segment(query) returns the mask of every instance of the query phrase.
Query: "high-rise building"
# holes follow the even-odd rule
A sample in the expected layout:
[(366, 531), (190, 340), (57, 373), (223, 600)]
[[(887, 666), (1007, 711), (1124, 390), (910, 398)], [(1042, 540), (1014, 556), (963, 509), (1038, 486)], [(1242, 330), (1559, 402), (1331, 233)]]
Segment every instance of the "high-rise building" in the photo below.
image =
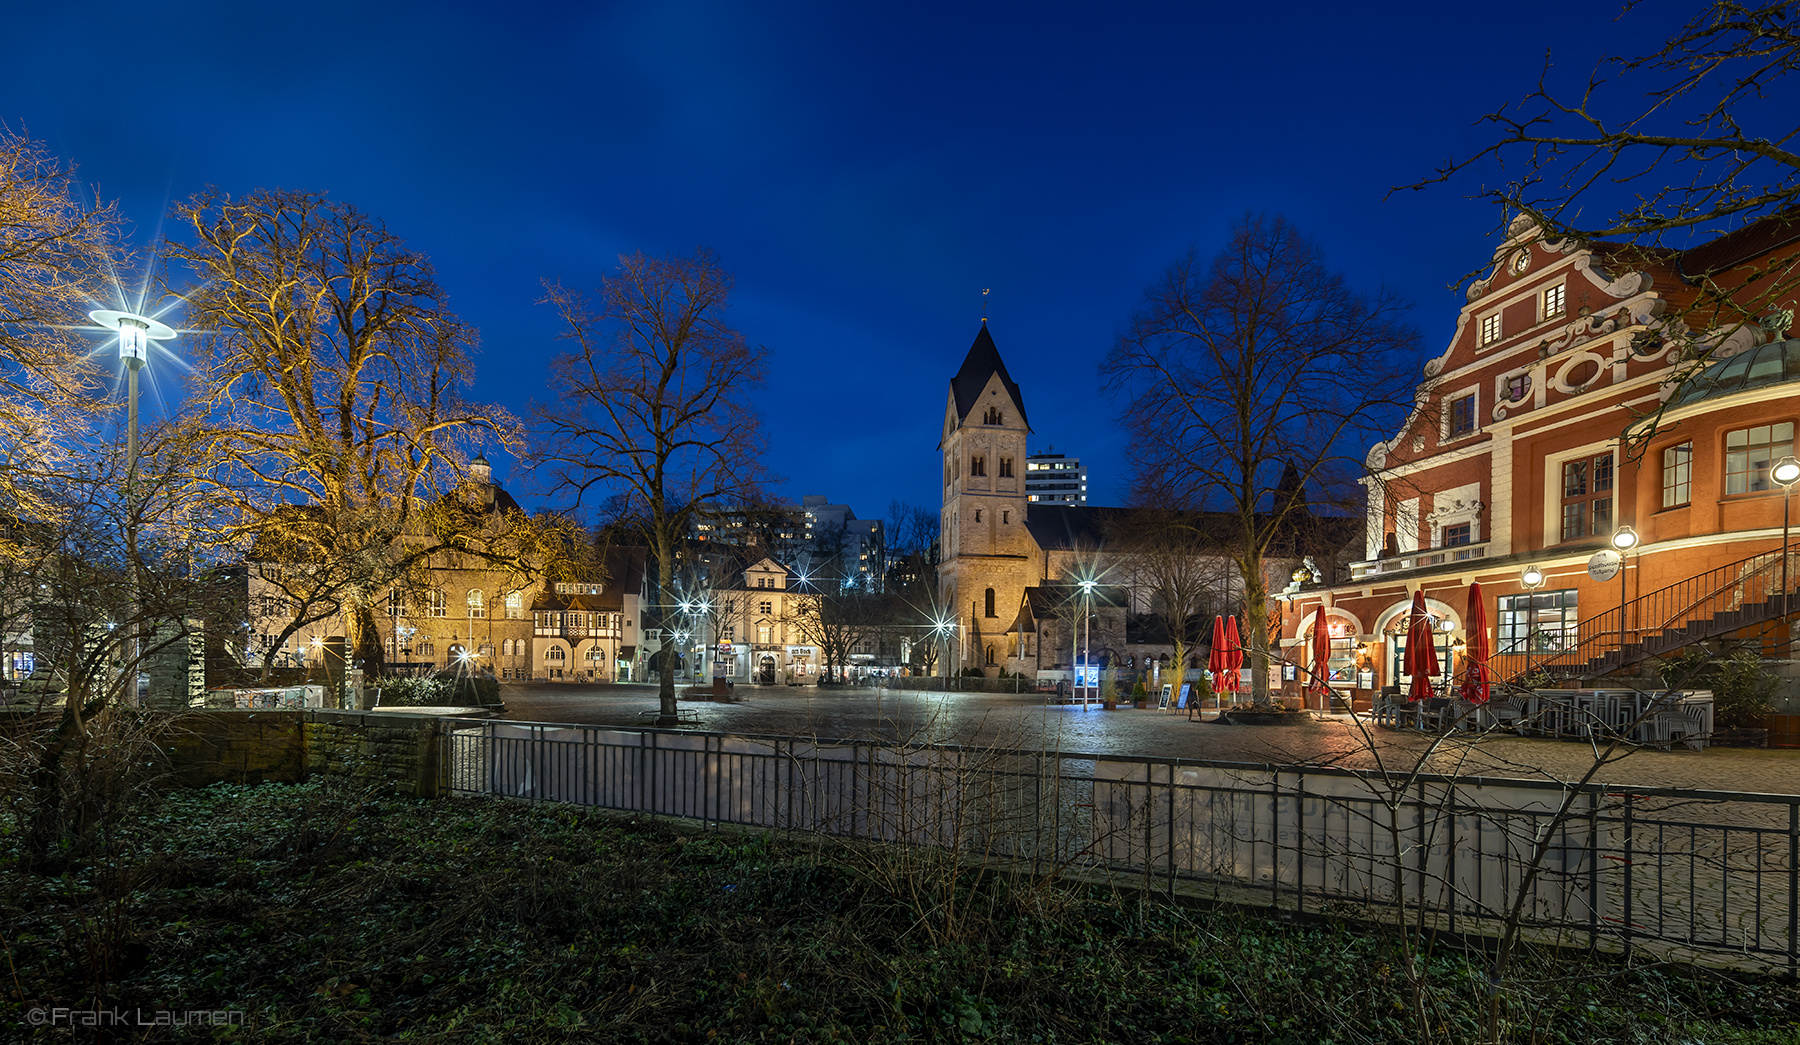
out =
[(1072, 504), (1087, 504), (1087, 472), (1078, 459), (1061, 454), (1047, 452), (1028, 456), (1026, 461), (1025, 488), (1027, 501)]

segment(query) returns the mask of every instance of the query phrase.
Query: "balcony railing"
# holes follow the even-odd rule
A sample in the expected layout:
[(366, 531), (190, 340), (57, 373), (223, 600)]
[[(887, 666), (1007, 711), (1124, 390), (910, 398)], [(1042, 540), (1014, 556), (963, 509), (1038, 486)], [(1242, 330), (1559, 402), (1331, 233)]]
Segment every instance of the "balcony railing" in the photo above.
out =
[(1351, 576), (1353, 580), (1483, 558), (1486, 554), (1487, 542), (1419, 550), (1350, 564)]

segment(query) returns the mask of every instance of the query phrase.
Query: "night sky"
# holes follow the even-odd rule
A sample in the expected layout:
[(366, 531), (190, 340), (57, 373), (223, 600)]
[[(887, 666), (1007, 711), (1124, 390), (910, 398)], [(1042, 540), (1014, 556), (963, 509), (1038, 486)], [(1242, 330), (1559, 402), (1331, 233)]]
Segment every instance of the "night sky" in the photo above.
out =
[[(974, 338), (988, 287), (990, 327), (1037, 425), (1031, 448), (1079, 454), (1090, 466), (1095, 503), (1121, 502), (1127, 449), (1094, 368), (1148, 285), (1191, 247), (1210, 258), (1246, 210), (1283, 211), (1362, 289), (1390, 286), (1414, 301), (1427, 352), (1441, 352), (1461, 299), (1451, 284), (1491, 252), (1498, 213), (1466, 198), (1480, 181), (1386, 196), (1486, 140), (1476, 117), (1529, 91), (1550, 48), (1559, 79), (1581, 81), (1601, 55), (1649, 50), (1688, 16), (1687, 4), (1649, 3), (1621, 22), (1613, 3), (1103, 5), (821, 4), (237, 3), (9, 4), (0, 79), (0, 123), (44, 141), (130, 218), (135, 248), (151, 247), (169, 204), (212, 184), (237, 194), (263, 186), (325, 191), (374, 215), (433, 260), (454, 308), (484, 332), (477, 395), (523, 411), (542, 391), (557, 328), (541, 297), (541, 278), (595, 286), (622, 251), (683, 252), (709, 245), (736, 277), (733, 323), (771, 353), (765, 407), (779, 494), (821, 493), (877, 518), (894, 498), (936, 506), (936, 437), (948, 381)], [(502, 480), (530, 500), (529, 480), (497, 456)]]

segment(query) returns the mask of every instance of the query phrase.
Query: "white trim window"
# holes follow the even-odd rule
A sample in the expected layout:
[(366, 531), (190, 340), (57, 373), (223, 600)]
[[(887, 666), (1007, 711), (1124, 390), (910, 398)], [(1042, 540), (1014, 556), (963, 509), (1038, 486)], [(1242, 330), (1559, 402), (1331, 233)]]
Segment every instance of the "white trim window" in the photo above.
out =
[(1728, 495), (1766, 491), (1774, 488), (1769, 469), (1773, 461), (1794, 452), (1794, 425), (1791, 421), (1727, 432), (1725, 443), (1724, 493)]
[(1558, 283), (1543, 290), (1539, 296), (1539, 309), (1540, 321), (1546, 321), (1563, 316), (1566, 312), (1566, 284)]
[(1479, 318), (1478, 323), (1478, 346), (1488, 346), (1494, 344), (1501, 340), (1503, 336), (1502, 314), (1498, 309)]
[(1693, 445), (1691, 440), (1665, 448), (1662, 452), (1662, 478), (1661, 503), (1664, 509), (1691, 504), (1692, 457)]

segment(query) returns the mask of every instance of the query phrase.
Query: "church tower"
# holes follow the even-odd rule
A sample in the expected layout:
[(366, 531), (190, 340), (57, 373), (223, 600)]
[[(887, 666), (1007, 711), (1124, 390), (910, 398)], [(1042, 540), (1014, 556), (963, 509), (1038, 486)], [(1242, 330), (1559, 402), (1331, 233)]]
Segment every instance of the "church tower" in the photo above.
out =
[(991, 675), (1006, 664), (1010, 651), (1007, 630), (1016, 618), (1023, 597), (1035, 545), (1026, 529), (1025, 461), (1029, 428), (1020, 389), (1008, 373), (984, 322), (961, 367), (950, 383), (939, 448), (942, 455), (942, 500), (939, 590), (946, 609), (964, 629), (963, 660), (948, 665), (952, 673), (970, 666), (985, 667)]

